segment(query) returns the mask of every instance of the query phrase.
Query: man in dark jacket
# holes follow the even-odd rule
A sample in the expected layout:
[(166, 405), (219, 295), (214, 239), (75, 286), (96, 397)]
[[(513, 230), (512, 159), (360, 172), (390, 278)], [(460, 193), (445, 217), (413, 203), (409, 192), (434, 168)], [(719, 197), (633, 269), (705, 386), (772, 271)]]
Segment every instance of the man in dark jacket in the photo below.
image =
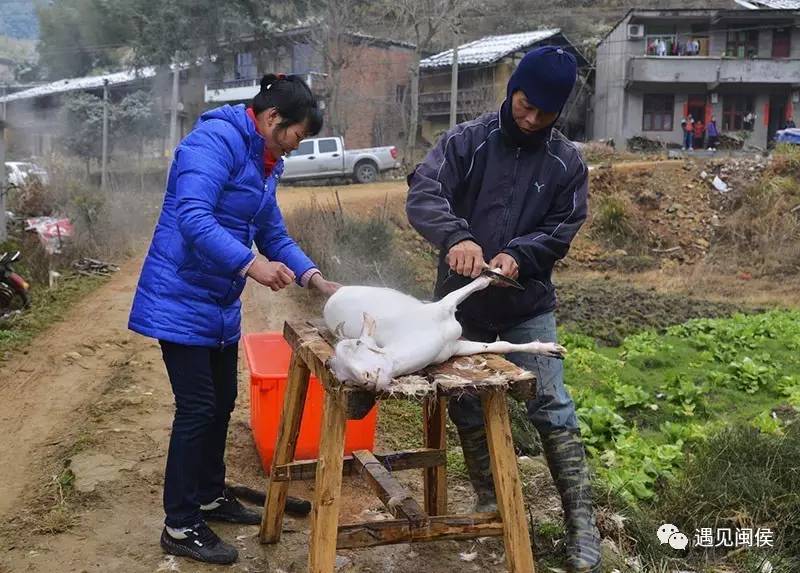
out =
[[(416, 230), (441, 249), (436, 294), (439, 298), (467, 283), (487, 266), (501, 268), (503, 273), (519, 280), (525, 288), (523, 292), (497, 286), (475, 293), (460, 306), (457, 316), (467, 339), (490, 342), (498, 338), (516, 343), (557, 340), (554, 312), (556, 299), (551, 277), (555, 262), (565, 256), (587, 213), (588, 171), (576, 147), (553, 127), (576, 81), (576, 58), (561, 48), (548, 46), (528, 52), (510, 78), (502, 109), (456, 126), (443, 137), (408, 178), (407, 217)], [(563, 382), (562, 361), (528, 354), (511, 354), (508, 358), (537, 375), (537, 397), (527, 402), (528, 416), (540, 434), (548, 463), (562, 500), (566, 521), (568, 569), (571, 573), (600, 571), (599, 537), (592, 512), (590, 479), (574, 406)], [(476, 510), (493, 511), (496, 507), (480, 401), (467, 397), (450, 402), (450, 416), (458, 428), (467, 468), (478, 499)]]

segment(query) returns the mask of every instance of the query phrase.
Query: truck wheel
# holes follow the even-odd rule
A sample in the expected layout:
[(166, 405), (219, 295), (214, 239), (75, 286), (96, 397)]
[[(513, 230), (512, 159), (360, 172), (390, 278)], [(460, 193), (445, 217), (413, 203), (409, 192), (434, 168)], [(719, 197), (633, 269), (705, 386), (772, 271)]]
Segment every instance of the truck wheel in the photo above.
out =
[(376, 165), (370, 161), (364, 161), (357, 164), (354, 170), (354, 178), (357, 183), (370, 183), (376, 181), (378, 174), (378, 170)]

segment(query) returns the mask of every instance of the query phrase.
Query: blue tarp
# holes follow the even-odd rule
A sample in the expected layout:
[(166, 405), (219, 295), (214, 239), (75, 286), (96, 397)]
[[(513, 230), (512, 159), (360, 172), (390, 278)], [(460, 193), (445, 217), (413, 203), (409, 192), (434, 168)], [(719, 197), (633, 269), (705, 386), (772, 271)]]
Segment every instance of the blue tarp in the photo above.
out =
[(776, 132), (775, 139), (776, 143), (787, 143), (800, 145), (800, 128), (787, 128)]

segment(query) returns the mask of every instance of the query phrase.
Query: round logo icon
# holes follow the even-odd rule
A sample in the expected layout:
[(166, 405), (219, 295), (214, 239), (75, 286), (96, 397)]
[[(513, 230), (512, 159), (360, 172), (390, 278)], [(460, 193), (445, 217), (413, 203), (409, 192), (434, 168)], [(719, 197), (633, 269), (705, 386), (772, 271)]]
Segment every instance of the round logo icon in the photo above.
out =
[(674, 525), (669, 523), (665, 523), (658, 528), (657, 532), (657, 536), (661, 544), (665, 544), (669, 543), (670, 537), (674, 534), (679, 533), (679, 529)]
[(669, 538), (668, 542), (671, 548), (679, 550), (684, 550), (688, 545), (689, 541), (686, 535), (680, 532), (672, 534)]

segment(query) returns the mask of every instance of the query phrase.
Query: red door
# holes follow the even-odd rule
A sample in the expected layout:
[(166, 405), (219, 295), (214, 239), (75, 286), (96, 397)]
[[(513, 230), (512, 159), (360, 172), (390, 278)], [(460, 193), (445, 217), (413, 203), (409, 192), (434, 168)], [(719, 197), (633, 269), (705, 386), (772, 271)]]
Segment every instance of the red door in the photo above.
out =
[(687, 110), (694, 120), (701, 120), (705, 123), (707, 122), (706, 113), (706, 95), (689, 95), (688, 100)]
[(780, 29), (775, 29), (773, 32), (772, 57), (775, 58), (788, 58), (790, 55), (790, 28), (782, 28)]

